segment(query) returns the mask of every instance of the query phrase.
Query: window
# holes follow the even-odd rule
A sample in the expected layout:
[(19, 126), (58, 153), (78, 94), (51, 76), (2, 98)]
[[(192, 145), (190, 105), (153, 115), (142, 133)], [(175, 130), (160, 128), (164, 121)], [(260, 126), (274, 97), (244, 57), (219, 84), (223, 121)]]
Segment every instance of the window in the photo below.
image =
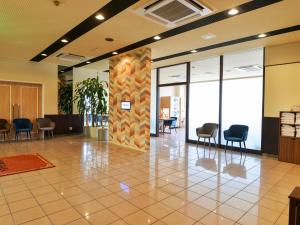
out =
[(211, 122), (212, 123), (218, 123), (219, 117), (219, 94), (220, 61), (219, 57), (212, 58), (196, 61), (191, 63), (190, 91), (189, 110), (189, 140), (197, 140), (196, 132), (196, 128), (201, 126), (205, 123)]
[[(250, 51), (225, 55), (224, 58), (223, 86), (222, 107), (222, 131), (226, 130), (233, 124), (241, 124), (249, 126), (248, 139), (246, 143), (248, 149), (261, 150), (261, 130), (262, 116), (263, 76), (263, 49), (256, 49)], [(227, 143), (223, 138), (223, 132), (222, 134), (222, 144)]]
[(187, 64), (179, 64), (181, 65), (177, 65), (163, 68), (159, 69), (160, 70), (159, 77), (159, 84), (164, 84), (177, 83), (186, 82), (187, 80)]
[(156, 93), (156, 85), (157, 79), (156, 74), (157, 70), (155, 69), (151, 71), (151, 95), (150, 112), (150, 133), (152, 134), (156, 134)]

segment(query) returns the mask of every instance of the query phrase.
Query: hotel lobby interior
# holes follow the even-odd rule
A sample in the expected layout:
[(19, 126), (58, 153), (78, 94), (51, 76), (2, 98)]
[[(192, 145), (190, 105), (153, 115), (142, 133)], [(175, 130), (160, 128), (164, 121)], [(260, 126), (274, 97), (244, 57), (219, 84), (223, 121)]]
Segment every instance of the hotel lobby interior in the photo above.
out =
[(300, 223), (300, 0), (292, 0), (72, 0), (0, 0), (0, 216), (0, 225), (238, 225), (296, 225)]

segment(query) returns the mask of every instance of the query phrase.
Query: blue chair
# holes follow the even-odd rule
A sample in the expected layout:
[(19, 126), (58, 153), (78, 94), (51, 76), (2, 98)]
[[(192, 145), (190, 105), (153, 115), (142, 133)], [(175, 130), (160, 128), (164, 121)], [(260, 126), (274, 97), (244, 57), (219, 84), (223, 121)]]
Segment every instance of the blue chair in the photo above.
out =
[(249, 127), (245, 125), (231, 125), (229, 129), (224, 131), (224, 138), (226, 141), (225, 154), (227, 149), (228, 143), (228, 141), (231, 141), (231, 145), (233, 148), (233, 142), (238, 142), (239, 144), (241, 154), (242, 156), (242, 148), (241, 143), (245, 144), (244, 145), (245, 150), (246, 149), (246, 145), (245, 143), (247, 139), (248, 135)]
[(30, 139), (31, 139), (31, 133), (33, 126), (33, 125), (29, 119), (25, 118), (21, 118), (17, 119), (14, 119), (13, 122), (13, 126), (15, 130), (15, 139), (17, 142), (19, 134), (19, 133), (26, 132), (27, 134), (27, 139), (29, 135)]

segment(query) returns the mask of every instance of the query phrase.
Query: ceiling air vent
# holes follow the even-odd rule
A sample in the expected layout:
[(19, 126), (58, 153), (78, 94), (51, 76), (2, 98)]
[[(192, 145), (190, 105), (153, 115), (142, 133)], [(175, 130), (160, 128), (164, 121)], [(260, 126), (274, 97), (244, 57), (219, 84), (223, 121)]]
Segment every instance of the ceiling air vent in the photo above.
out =
[(88, 60), (88, 58), (84, 56), (77, 55), (69, 53), (61, 53), (56, 56), (56, 57), (61, 60), (65, 61), (74, 62), (82, 62)]
[(136, 13), (154, 21), (169, 27), (174, 27), (180, 25), (207, 15), (213, 11), (198, 0), (157, 0), (153, 2), (134, 11), (137, 12)]
[(257, 64), (253, 65), (245, 65), (247, 66), (234, 67), (236, 70), (244, 72), (251, 72), (260, 71), (262, 70), (262, 66), (261, 66)]

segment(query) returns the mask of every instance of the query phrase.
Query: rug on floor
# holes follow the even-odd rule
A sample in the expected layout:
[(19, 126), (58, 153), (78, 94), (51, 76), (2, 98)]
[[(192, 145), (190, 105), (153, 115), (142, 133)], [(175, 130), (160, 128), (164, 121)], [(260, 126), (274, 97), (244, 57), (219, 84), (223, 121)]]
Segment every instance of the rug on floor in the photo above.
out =
[(47, 160), (37, 153), (33, 154), (30, 154), (13, 156), (3, 157), (0, 158), (0, 176), (4, 176), (14, 174), (20, 173), (37, 170), (55, 167), (52, 163)]

